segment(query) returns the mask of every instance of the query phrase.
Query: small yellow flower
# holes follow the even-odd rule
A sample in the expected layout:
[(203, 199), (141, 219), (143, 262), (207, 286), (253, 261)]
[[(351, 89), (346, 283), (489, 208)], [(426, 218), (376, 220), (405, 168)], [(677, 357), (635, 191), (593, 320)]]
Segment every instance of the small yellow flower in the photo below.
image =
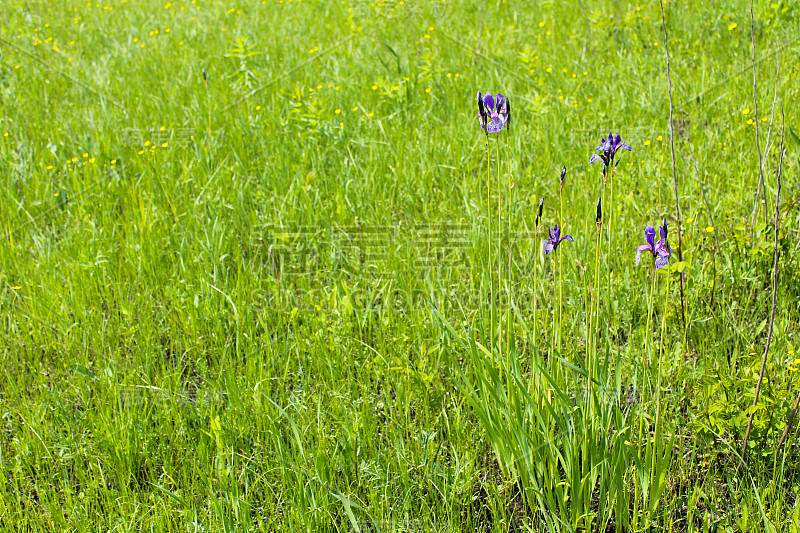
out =
[(392, 90), (396, 90), (395, 91), (399, 90), (399, 86), (396, 85), (392, 87)]
[(149, 141), (145, 141), (144, 144), (145, 148), (146, 147), (150, 146), (151, 142)]
[(51, 165), (49, 165), (47, 166), (46, 167), (47, 170), (52, 170), (53, 168), (53, 166)]
[(161, 146), (164, 148), (168, 147), (168, 142), (165, 141)]
[(426, 88), (425, 91), (426, 93), (430, 93), (431, 92), (431, 88)]
[(340, 122), (340, 128), (343, 128), (344, 124)]
[(368, 117), (372, 118), (374, 115), (373, 111), (372, 113), (371, 111), (368, 115)]
[(559, 100), (563, 100), (564, 98), (564, 96), (563, 95), (559, 95)]
[(144, 150), (140, 150), (138, 153), (138, 155), (142, 155), (144, 152)]
[(460, 76), (459, 72), (458, 74), (457, 72), (455, 75), (456, 78), (459, 78)]
[(358, 106), (354, 106), (352, 110), (354, 111), (358, 111)]
[(425, 34), (424, 37), (426, 39), (430, 39), (430, 35), (429, 34)]
[(747, 124), (750, 125), (754, 124), (754, 123), (753, 119), (748, 119)]
[(450, 78), (452, 77), (452, 73), (447, 73), (447, 77)]
[(341, 109), (337, 109), (333, 112), (336, 114), (340, 114), (341, 113)]
[(339, 88), (341, 87), (337, 86), (333, 88), (337, 91), (341, 89)]
[(763, 117), (761, 120), (763, 121), (761, 122), (767, 122), (768, 120), (768, 118), (767, 117)]
[(259, 111), (261, 108), (260, 104), (259, 106), (258, 104), (255, 109), (257, 110), (255, 111)]
[(539, 27), (543, 27), (545, 24), (545, 22), (540, 22), (539, 25)]
[(651, 143), (650, 139), (643, 142), (644, 146), (649, 146)]
[(21, 286), (11, 286), (12, 290), (20, 290), (21, 288)]
[(746, 115), (750, 113), (750, 109), (749, 108), (745, 108), (742, 112), (743, 115)]
[(659, 135), (657, 138), (658, 141), (663, 141), (663, 136)]
[(82, 156), (84, 158), (88, 158), (89, 154), (87, 153), (83, 153)]
[(78, 158), (76, 157), (74, 157), (70, 160), (74, 163), (76, 163), (78, 160)]
[(111, 165), (115, 165), (117, 161), (115, 160), (117, 159), (112, 159), (110, 162)]
[(9, 133), (8, 132), (4, 132), (3, 136), (6, 137), (10, 136), (9, 135)]
[(95, 158), (90, 158), (89, 161), (90, 164), (94, 164), (95, 160)]
[(691, 218), (687, 218), (685, 222), (688, 224), (691, 224), (694, 220), (694, 219), (690, 217)]
[(546, 31), (546, 35), (549, 36), (551, 35), (551, 31), (547, 30), (549, 31)]
[(550, 73), (551, 71), (552, 73), (552, 68), (550, 67), (549, 66), (546, 70), (546, 72)]
[(376, 85), (374, 85), (370, 88), (373, 90), (377, 90), (378, 88), (378, 86)]
[(712, 226), (708, 226), (705, 231), (708, 233), (713, 233), (715, 230), (716, 229)]
[(587, 103), (590, 103), (594, 100), (591, 98), (590, 97), (587, 101), (589, 102)]
[(567, 68), (563, 68), (562, 71), (563, 73), (567, 73), (568, 69), (567, 71)]
[(731, 31), (738, 27), (738, 24), (734, 22), (735, 23), (731, 23), (728, 27), (728, 30)]

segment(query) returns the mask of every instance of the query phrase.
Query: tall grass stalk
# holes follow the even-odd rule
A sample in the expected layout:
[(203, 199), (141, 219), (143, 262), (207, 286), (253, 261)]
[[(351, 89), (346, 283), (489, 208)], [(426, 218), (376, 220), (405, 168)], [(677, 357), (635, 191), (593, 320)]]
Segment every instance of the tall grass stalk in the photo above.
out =
[[(556, 250), (554, 250), (554, 263), (557, 267), (558, 305), (557, 331), (558, 333), (556, 345), (557, 352), (560, 356), (562, 348), (562, 321), (563, 299), (563, 264), (559, 264), (556, 254)], [(559, 202), (560, 206), (559, 219), (559, 226), (562, 232), (564, 232), (563, 199), (563, 195), (564, 177), (562, 177), (560, 182), (559, 191)]]

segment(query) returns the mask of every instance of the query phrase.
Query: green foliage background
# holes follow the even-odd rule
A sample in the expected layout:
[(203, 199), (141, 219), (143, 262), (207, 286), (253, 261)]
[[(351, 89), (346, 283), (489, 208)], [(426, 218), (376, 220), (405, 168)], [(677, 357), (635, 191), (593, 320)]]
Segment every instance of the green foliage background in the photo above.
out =
[[(585, 350), (586, 300), (594, 262), (594, 204), (601, 191), (600, 169), (587, 163), (601, 136), (619, 132), (629, 144), (615, 175), (611, 247), (603, 249), (603, 272), (611, 272), (602, 337), (619, 360), (614, 375), (647, 425), (653, 398), (641, 390), (650, 269), (633, 265), (644, 227), (668, 217), (676, 243), (664, 37), (658, 3), (574, 2), (322, 2), (303, 0), (84, 3), (5, 0), (0, 25), (0, 352), (0, 525), (35, 530), (375, 530), (512, 530), (541, 524), (512, 473), (498, 465), (496, 446), (456, 383), (473, 368), (439, 317), (465, 338), (481, 336), (492, 308), (512, 317), (521, 377), (531, 373), (532, 331), (549, 336), (555, 283), (533, 226), (538, 198), (545, 197), (544, 224), (559, 223), (558, 173), (567, 166), (563, 226), (577, 241), (563, 245), (566, 358), (579, 363)], [(772, 454), (796, 396), (798, 360), (798, 150), (797, 71), (800, 6), (796, 1), (755, 3), (758, 112), (768, 201), (752, 216), (759, 171), (755, 138), (749, 2), (672, 2), (665, 4), (675, 106), (675, 146), (684, 262), (672, 261), (670, 305), (657, 307), (654, 334), (666, 319), (662, 368), (666, 414), (676, 439), (660, 500), (637, 524), (673, 530), (796, 531), (799, 518), (796, 430), (780, 456)], [(786, 114), (779, 244), (781, 255), (774, 339), (746, 467), (737, 460), (760, 365), (771, 304), (774, 206), (782, 120), (780, 101)], [(476, 91), (509, 95), (514, 111), (510, 132), (489, 143), (476, 124)], [(501, 273), (512, 299), (486, 300), (498, 248), (486, 236), (502, 197), (501, 236), (511, 254)], [(679, 311), (678, 270), (685, 274), (685, 327)], [(486, 187), (487, 144), (492, 151), (489, 198)]]

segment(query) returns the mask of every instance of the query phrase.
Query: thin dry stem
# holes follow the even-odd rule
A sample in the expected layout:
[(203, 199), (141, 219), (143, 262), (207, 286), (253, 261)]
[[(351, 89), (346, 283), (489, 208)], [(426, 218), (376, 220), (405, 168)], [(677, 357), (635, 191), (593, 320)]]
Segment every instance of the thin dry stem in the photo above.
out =
[[(777, 294), (779, 251), (779, 227), (781, 179), (783, 156), (783, 134), (782, 132), (781, 151), (781, 157), (777, 177), (777, 184), (775, 208), (775, 217), (774, 222), (775, 228), (774, 251), (772, 305), (768, 331), (768, 335), (762, 360), (758, 381), (752, 406), (755, 407), (758, 401), (766, 366), (770, 346), (772, 341), (774, 320), (777, 306)], [(747, 449), (748, 441), (755, 415), (755, 409), (750, 414), (741, 455), (743, 461), (744, 461)]]
[[(754, 225), (755, 215), (758, 205), (761, 190), (765, 185), (762, 154), (760, 148), (758, 113), (757, 83), (756, 64), (756, 53), (754, 31), (753, 1), (751, 0), (750, 6), (752, 56), (753, 86), (754, 114), (756, 149), (759, 159), (759, 180), (755, 199), (751, 225)], [(767, 220), (767, 214), (766, 197), (762, 202), (764, 206), (764, 219), (765, 225)]]
[[(667, 65), (668, 92), (670, 107), (669, 122), (673, 180), (673, 187), (675, 203), (676, 222), (678, 241), (677, 251), (679, 263), (682, 261), (681, 215), (679, 203), (679, 199), (674, 142), (673, 106), (673, 102), (671, 86), (670, 59), (668, 45), (668, 36), (664, 12), (663, 0), (660, 1), (663, 28), (665, 39), (665, 48)], [(681, 315), (684, 331), (686, 326), (684, 296), (684, 281), (683, 274), (681, 271), (680, 276)]]

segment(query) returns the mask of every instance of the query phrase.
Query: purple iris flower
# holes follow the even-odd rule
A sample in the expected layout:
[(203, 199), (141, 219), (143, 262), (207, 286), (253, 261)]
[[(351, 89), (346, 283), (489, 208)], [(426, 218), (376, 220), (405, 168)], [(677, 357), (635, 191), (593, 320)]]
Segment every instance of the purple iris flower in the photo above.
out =
[(569, 235), (561, 236), (561, 228), (557, 225), (552, 228), (549, 231), (550, 238), (544, 241), (544, 246), (545, 254), (548, 254), (556, 250), (558, 246), (562, 241), (566, 240), (570, 242), (574, 242), (573, 236)]
[(671, 254), (671, 250), (667, 240), (667, 226), (665, 220), (663, 226), (659, 226), (661, 239), (655, 242), (656, 231), (653, 226), (648, 225), (645, 230), (645, 236), (647, 243), (636, 247), (637, 254), (636, 259), (636, 266), (640, 261), (642, 252), (649, 252), (653, 255), (655, 267), (660, 268), (667, 265)]
[(603, 161), (605, 168), (613, 165), (617, 151), (622, 148), (631, 151), (631, 147), (622, 140), (620, 134), (615, 137), (610, 132), (608, 139), (602, 138), (600, 146), (596, 147), (596, 150), (600, 150), (601, 154), (593, 154), (589, 162), (590, 164), (599, 161)]
[(481, 128), (486, 130), (487, 133), (495, 133), (501, 131), (508, 123), (510, 119), (510, 105), (507, 99), (501, 94), (496, 94), (496, 99), (492, 94), (488, 93), (484, 95), (479, 91), (477, 95)]

